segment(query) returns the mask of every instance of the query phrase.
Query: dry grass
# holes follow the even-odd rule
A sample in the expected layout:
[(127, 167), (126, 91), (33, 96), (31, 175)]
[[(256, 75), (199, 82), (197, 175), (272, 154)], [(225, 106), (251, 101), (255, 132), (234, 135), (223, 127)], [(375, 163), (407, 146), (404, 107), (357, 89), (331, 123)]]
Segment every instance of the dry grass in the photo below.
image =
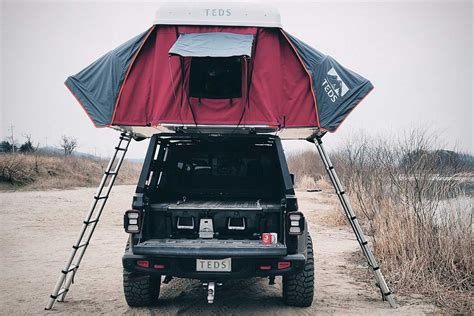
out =
[(287, 160), (290, 172), (295, 175), (295, 185), (296, 189), (304, 190), (309, 189), (318, 189), (322, 191), (321, 199), (323, 202), (332, 206), (333, 212), (324, 218), (324, 223), (331, 226), (340, 226), (347, 225), (347, 220), (344, 215), (337, 198), (334, 194), (334, 188), (324, 176), (325, 170), (317, 152), (309, 150), (287, 157)]
[(313, 177), (307, 175), (303, 175), (302, 177), (298, 179), (297, 183), (295, 183), (295, 186), (298, 188), (307, 189), (311, 189), (316, 188), (316, 182)]
[[(98, 159), (78, 157), (49, 155), (29, 154), (0, 154), (0, 189), (7, 189), (45, 190), (45, 189), (78, 187), (98, 185), (108, 161)], [(136, 183), (142, 165), (125, 161), (121, 168), (117, 181), (118, 184), (131, 184)]]
[[(331, 155), (334, 164), (344, 184), (366, 233), (371, 238), (374, 251), (395, 291), (404, 294), (423, 294), (430, 298), (448, 313), (473, 314), (472, 297), (473, 273), (472, 250), (472, 211), (474, 207), (472, 196), (460, 183), (461, 178), (473, 178), (472, 166), (468, 168), (455, 162), (440, 163), (437, 145), (436, 138), (421, 131), (413, 131), (400, 141), (387, 141), (358, 137), (349, 143), (344, 150)], [(309, 158), (309, 153), (299, 156), (291, 157), (291, 165), (297, 166), (315, 158)], [(338, 211), (334, 216), (333, 223), (340, 224), (346, 220)], [(307, 175), (304, 171), (297, 171), (307, 176), (320, 177), (322, 168)]]
[(316, 182), (316, 187), (320, 189), (325, 192), (334, 192), (334, 188), (325, 178), (321, 176)]
[(314, 151), (305, 151), (298, 154), (287, 157), (288, 166), (290, 170), (295, 176), (295, 184), (296, 188), (301, 189), (315, 189), (313, 188), (323, 189), (318, 185), (324, 184), (323, 175), (321, 172), (325, 171), (322, 168), (321, 162)]

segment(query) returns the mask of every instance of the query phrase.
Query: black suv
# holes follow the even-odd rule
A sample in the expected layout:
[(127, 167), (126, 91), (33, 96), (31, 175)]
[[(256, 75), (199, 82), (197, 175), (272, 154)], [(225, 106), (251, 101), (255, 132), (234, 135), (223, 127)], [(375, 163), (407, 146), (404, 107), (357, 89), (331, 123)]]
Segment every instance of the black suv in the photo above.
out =
[(256, 277), (268, 277), (271, 283), (277, 275), (283, 278), (283, 297), (285, 304), (293, 306), (310, 306), (313, 300), (314, 284), (314, 267), (312, 243), (303, 214), (299, 212), (293, 185), (293, 177), (289, 172), (280, 139), (276, 136), (264, 135), (219, 135), (197, 133), (193, 134), (156, 134), (151, 138), (131, 209), (124, 214), (124, 228), (130, 235), (123, 258), (123, 282), (126, 301), (131, 306), (147, 306), (157, 303), (162, 277), (167, 284), (173, 277), (199, 279), (208, 287), (208, 300), (211, 304), (214, 300), (215, 286), (229, 279), (242, 279)]

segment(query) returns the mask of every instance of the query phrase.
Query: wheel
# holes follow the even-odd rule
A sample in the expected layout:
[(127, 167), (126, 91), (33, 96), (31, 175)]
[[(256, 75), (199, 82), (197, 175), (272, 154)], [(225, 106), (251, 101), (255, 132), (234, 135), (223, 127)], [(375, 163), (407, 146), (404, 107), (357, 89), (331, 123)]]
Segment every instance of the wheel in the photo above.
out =
[(159, 294), (161, 282), (161, 278), (153, 278), (147, 275), (140, 275), (123, 270), (123, 285), (125, 298), (128, 305), (132, 307), (142, 307), (155, 305), (157, 302)]
[(308, 307), (312, 305), (314, 294), (314, 260), (312, 240), (308, 232), (307, 243), (307, 259), (303, 269), (301, 272), (283, 277), (283, 299), (286, 305), (302, 307)]
[[(124, 269), (123, 272), (123, 286), (125, 298), (128, 305), (132, 307), (143, 307), (155, 305), (157, 303), (159, 295), (161, 282), (161, 277), (152, 277), (148, 275), (135, 273), (130, 272)], [(129, 244), (127, 241), (126, 250), (128, 252)]]

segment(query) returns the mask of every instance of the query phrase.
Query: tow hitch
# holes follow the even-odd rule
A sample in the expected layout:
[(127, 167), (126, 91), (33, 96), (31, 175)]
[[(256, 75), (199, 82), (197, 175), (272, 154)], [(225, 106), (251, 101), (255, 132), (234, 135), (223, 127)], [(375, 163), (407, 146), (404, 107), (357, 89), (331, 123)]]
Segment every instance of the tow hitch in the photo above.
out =
[(207, 299), (209, 304), (213, 304), (214, 303), (215, 291), (216, 285), (221, 287), (222, 283), (209, 282), (207, 283), (203, 283), (203, 287), (207, 287)]

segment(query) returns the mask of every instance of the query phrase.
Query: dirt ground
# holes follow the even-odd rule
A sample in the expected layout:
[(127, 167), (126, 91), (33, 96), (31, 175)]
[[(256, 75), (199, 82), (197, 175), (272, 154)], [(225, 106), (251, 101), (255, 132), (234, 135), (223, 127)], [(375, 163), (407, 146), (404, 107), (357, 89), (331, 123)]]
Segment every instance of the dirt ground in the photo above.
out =
[(122, 278), (121, 257), (127, 236), (122, 227), (123, 211), (130, 206), (134, 186), (116, 186), (113, 191), (97, 230), (65, 303), (56, 303), (53, 311), (45, 312), (44, 308), (52, 289), (76, 239), (85, 212), (89, 207), (95, 188), (63, 190), (0, 193), (0, 314), (10, 315), (39, 314), (129, 314), (137, 315), (180, 314), (268, 314), (297, 315), (332, 314), (424, 314), (437, 311), (421, 297), (396, 297), (400, 305), (399, 309), (390, 309), (387, 303), (382, 302), (372, 280), (365, 282), (357, 281), (357, 271), (367, 268), (357, 265), (350, 257), (359, 249), (355, 239), (349, 229), (328, 225), (326, 217), (335, 210), (334, 197), (327, 193), (298, 192), (299, 204), (309, 221), (315, 249), (316, 271), (315, 299), (311, 308), (291, 308), (284, 305), (281, 299), (281, 279), (277, 278), (275, 285), (269, 285), (267, 279), (255, 279), (229, 282), (217, 289), (215, 304), (207, 304), (205, 291), (197, 281), (176, 279), (167, 285), (163, 285), (158, 307), (142, 309), (131, 309), (126, 305), (122, 291)]

